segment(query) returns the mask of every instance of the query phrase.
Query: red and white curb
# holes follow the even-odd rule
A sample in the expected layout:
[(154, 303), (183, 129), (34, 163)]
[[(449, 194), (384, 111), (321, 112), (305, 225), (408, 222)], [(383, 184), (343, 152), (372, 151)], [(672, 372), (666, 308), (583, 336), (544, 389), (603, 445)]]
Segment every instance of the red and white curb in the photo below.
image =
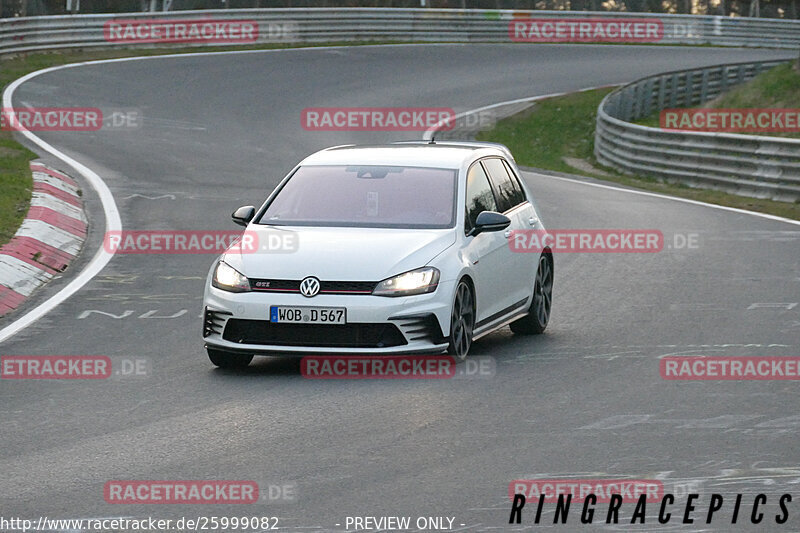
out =
[(33, 188), (31, 205), (25, 219), (13, 238), (0, 248), (0, 316), (18, 307), (36, 288), (50, 280), (57, 273), (63, 271), (79, 252), (87, 234), (87, 221), (77, 183), (67, 176), (42, 164), (34, 162), (30, 165), (33, 177)]

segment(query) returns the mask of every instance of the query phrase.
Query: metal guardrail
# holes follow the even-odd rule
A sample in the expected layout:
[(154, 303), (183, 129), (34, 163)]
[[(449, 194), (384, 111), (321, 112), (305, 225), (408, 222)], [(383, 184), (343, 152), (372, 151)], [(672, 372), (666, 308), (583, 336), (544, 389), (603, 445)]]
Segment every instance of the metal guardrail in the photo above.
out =
[(140, 43), (109, 43), (104, 36), (103, 27), (107, 21), (139, 19), (156, 20), (218, 20), (245, 19), (255, 21), (258, 26), (257, 43), (286, 42), (382, 41), (455, 42), (511, 42), (510, 23), (518, 19), (533, 18), (569, 22), (577, 19), (612, 20), (646, 20), (658, 23), (664, 29), (657, 42), (667, 44), (709, 44), (727, 46), (753, 46), (783, 48), (800, 48), (800, 20), (613, 12), (476, 10), (414, 8), (274, 8), (266, 9), (213, 10), (148, 13), (50, 16), (0, 19), (0, 54), (64, 48), (115, 47), (151, 47), (155, 45)]
[[(527, 18), (574, 28), (588, 20), (621, 25), (643, 20), (658, 26), (658, 44), (702, 44), (800, 49), (800, 20), (745, 18), (710, 16), (606, 12), (430, 9), (402, 8), (276, 8), (263, 9), (216, 10), (149, 13), (70, 15), (0, 19), (0, 54), (71, 48), (133, 48), (164, 47), (168, 42), (111, 42), (104, 30), (107, 24), (137, 21), (171, 22), (249, 21), (257, 30), (253, 39), (245, 43), (181, 42), (174, 46), (377, 41), (420, 42), (513, 42), (516, 24)], [(722, 67), (657, 76), (640, 80), (606, 97), (598, 111), (595, 153), (600, 162), (623, 171), (677, 179), (689, 183), (702, 183), (753, 194), (792, 199), (800, 196), (800, 141), (739, 135), (667, 132), (626, 123), (664, 105), (691, 105), (712, 97), (731, 84), (744, 81), (772, 62)]]
[(713, 98), (730, 87), (747, 81), (784, 61), (766, 61), (762, 62), (733, 64), (661, 74), (640, 79), (607, 95), (597, 110), (594, 156), (602, 164), (624, 173), (652, 176), (689, 185), (713, 188), (740, 195), (771, 198), (776, 200), (793, 201), (800, 199), (800, 139), (724, 133), (677, 131), (642, 126), (630, 122), (667, 108), (695, 106)]

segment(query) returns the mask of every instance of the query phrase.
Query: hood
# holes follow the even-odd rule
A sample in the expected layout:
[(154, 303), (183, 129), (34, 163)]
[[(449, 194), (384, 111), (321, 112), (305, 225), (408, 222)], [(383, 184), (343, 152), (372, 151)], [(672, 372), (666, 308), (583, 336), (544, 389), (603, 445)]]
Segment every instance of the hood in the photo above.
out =
[(314, 276), (322, 280), (341, 281), (379, 281), (398, 274), (424, 266), (436, 256), (455, 243), (455, 229), (322, 228), (318, 227), (298, 227), (286, 228), (250, 224), (245, 234), (250, 235), (258, 245), (256, 252), (240, 251), (227, 251), (223, 260), (250, 278), (289, 279), (298, 280), (308, 276)]

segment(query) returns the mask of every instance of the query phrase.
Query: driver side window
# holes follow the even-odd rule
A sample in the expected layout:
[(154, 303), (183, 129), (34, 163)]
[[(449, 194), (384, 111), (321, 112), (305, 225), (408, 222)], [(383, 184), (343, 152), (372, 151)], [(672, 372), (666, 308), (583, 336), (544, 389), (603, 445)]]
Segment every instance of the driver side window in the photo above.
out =
[(466, 192), (465, 219), (465, 232), (468, 233), (475, 225), (476, 220), (479, 214), (484, 211), (497, 211), (497, 204), (490, 185), (489, 180), (480, 162), (475, 162), (467, 173)]

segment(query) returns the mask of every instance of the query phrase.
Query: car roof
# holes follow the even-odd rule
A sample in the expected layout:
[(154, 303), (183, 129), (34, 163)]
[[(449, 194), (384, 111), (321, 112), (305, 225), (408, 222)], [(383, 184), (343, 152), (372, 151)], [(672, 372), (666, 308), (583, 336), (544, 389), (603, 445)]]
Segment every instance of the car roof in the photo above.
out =
[(376, 145), (345, 145), (328, 148), (312, 154), (302, 161), (300, 165), (376, 165), (399, 166), (415, 166), (437, 168), (459, 168), (470, 160), (489, 155), (504, 156), (513, 160), (509, 151), (502, 145), (491, 143), (446, 141), (433, 143), (426, 141), (405, 141), (390, 144)]

